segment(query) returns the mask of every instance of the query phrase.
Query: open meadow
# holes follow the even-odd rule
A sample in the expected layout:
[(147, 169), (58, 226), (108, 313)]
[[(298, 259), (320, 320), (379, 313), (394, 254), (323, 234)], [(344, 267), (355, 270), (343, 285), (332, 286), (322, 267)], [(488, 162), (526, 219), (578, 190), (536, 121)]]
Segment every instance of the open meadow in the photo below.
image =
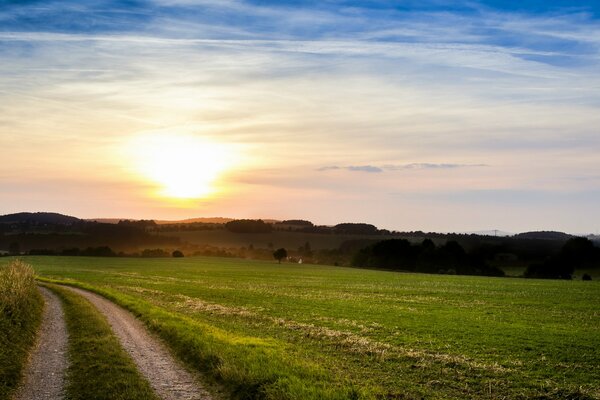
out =
[(208, 380), (222, 384), (234, 397), (248, 399), (418, 399), (470, 398), (491, 399), (600, 399), (600, 286), (597, 282), (536, 280), (397, 273), (336, 267), (214, 258), (156, 259), (65, 257), (25, 257), (42, 280), (64, 282), (96, 291), (132, 311), (169, 344), (180, 358), (205, 374)]

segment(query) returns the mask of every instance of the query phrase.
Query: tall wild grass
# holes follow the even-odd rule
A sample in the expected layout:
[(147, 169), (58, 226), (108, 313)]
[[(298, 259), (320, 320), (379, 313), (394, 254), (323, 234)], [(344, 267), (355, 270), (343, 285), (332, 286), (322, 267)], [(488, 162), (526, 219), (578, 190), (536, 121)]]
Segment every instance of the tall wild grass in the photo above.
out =
[(14, 260), (6, 266), (0, 267), (0, 400), (8, 399), (19, 383), (29, 352), (35, 341), (36, 333), (41, 321), (43, 306), (43, 300), (36, 286), (33, 267), (19, 260)]

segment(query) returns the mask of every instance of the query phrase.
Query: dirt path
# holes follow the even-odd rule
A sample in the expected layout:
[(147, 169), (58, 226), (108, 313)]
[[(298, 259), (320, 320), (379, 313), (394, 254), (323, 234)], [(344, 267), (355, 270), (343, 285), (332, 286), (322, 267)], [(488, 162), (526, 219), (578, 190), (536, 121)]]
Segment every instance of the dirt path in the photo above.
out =
[(139, 370), (148, 380), (158, 396), (165, 400), (208, 400), (212, 399), (211, 395), (197, 383), (197, 379), (177, 362), (165, 346), (154, 337), (150, 335), (144, 325), (129, 312), (97, 294), (73, 287), (66, 287), (87, 299), (106, 317), (114, 332), (119, 339), (123, 347), (133, 359)]
[(68, 343), (68, 335), (61, 303), (58, 297), (46, 288), (40, 287), (45, 303), (43, 318), (37, 342), (25, 374), (24, 382), (15, 395), (14, 400), (57, 400), (62, 399), (64, 395), (65, 373), (68, 363), (67, 357)]

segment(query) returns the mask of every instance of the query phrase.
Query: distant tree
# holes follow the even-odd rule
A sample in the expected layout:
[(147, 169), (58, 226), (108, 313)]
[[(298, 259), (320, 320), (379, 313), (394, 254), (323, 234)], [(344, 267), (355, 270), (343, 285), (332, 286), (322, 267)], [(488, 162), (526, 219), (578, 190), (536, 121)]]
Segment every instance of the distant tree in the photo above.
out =
[(271, 232), (273, 228), (272, 224), (268, 224), (261, 220), (253, 220), (244, 219), (240, 220), (236, 220), (230, 221), (225, 224), (225, 228), (231, 232), (238, 233), (267, 233)]
[(418, 247), (418, 252), (417, 261), (416, 265), (415, 270), (421, 272), (441, 272), (435, 243), (431, 239), (425, 238)]
[(577, 237), (568, 240), (564, 245), (559, 255), (562, 259), (563, 262), (572, 264), (575, 269), (582, 268), (592, 268), (598, 266), (600, 259), (600, 249), (596, 248), (591, 240), (583, 237)]
[(282, 221), (278, 224), (285, 225), (290, 225), (308, 227), (312, 227), (313, 225), (314, 224), (310, 221), (304, 220), (285, 220), (283, 221)]
[(356, 234), (373, 235), (378, 233), (378, 228), (373, 225), (364, 223), (342, 223), (337, 225), (333, 227), (334, 232), (338, 234)]
[(142, 251), (141, 256), (142, 257), (146, 258), (161, 257), (168, 257), (169, 253), (166, 251), (162, 249), (146, 249)]
[(453, 271), (458, 274), (470, 274), (468, 268), (467, 255), (465, 249), (456, 241), (452, 240), (447, 242), (439, 248), (437, 256), (438, 263), (440, 267)]
[(176, 250), (172, 252), (172, 257), (176, 258), (180, 258), (184, 257), (184, 256), (183, 252), (179, 250)]
[(82, 251), (79, 255), (83, 256), (100, 257), (112, 257), (116, 256), (116, 254), (110, 247), (106, 246), (101, 246), (99, 247), (89, 247)]
[(30, 255), (56, 255), (56, 253), (54, 250), (50, 249), (32, 249), (27, 253)]
[(300, 254), (305, 256), (308, 257), (312, 256), (312, 249), (310, 243), (307, 241), (304, 246), (300, 246), (298, 249), (298, 251)]
[(80, 255), (80, 249), (78, 248), (66, 248), (61, 251), (61, 255), (66, 256), (76, 256)]
[(157, 226), (156, 222), (153, 220), (120, 220), (117, 225), (123, 226), (132, 227), (144, 230), (146, 230), (150, 228), (156, 228)]
[(287, 250), (284, 248), (280, 248), (273, 252), (273, 257), (278, 260), (278, 263), (281, 263), (281, 260), (287, 257)]
[(390, 239), (377, 242), (360, 250), (354, 257), (353, 264), (360, 267), (372, 267), (392, 269), (413, 270), (415, 262), (415, 248), (411, 246), (410, 242), (405, 239)]
[(582, 268), (590, 268), (597, 267), (600, 263), (600, 251), (589, 239), (581, 237), (576, 237), (570, 239), (564, 244), (559, 253), (552, 257), (548, 258), (545, 262), (531, 265), (527, 268), (524, 274), (525, 277), (534, 278), (559, 279), (571, 279), (575, 269)]
[(431, 251), (435, 249), (435, 244), (431, 239), (427, 238), (423, 240), (421, 244), (423, 248), (423, 249)]
[(19, 255), (21, 251), (20, 248), (20, 244), (17, 242), (12, 242), (14, 243), (10, 243), (8, 250), (10, 255)]
[(487, 265), (483, 259), (473, 254), (468, 254), (457, 241), (449, 241), (442, 246), (438, 247), (429, 239), (425, 239), (422, 243), (413, 245), (407, 239), (389, 239), (380, 241), (363, 248), (356, 253), (352, 264), (359, 267), (381, 268), (431, 273), (447, 273), (469, 275), (503, 276), (504, 272), (497, 268)]

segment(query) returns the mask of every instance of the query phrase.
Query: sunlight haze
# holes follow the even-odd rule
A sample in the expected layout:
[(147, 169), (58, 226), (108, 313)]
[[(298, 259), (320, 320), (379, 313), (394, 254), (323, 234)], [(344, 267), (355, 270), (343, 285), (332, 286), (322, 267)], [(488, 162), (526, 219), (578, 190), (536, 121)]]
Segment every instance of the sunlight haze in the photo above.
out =
[(142, 135), (135, 137), (129, 145), (129, 151), (133, 156), (134, 167), (140, 172), (141, 177), (159, 185), (161, 189), (158, 194), (167, 198), (185, 199), (204, 198), (209, 196), (216, 190), (215, 185), (223, 172), (232, 167), (236, 159), (232, 149), (228, 149), (225, 145), (204, 140), (200, 136), (172, 134), (156, 134)]

